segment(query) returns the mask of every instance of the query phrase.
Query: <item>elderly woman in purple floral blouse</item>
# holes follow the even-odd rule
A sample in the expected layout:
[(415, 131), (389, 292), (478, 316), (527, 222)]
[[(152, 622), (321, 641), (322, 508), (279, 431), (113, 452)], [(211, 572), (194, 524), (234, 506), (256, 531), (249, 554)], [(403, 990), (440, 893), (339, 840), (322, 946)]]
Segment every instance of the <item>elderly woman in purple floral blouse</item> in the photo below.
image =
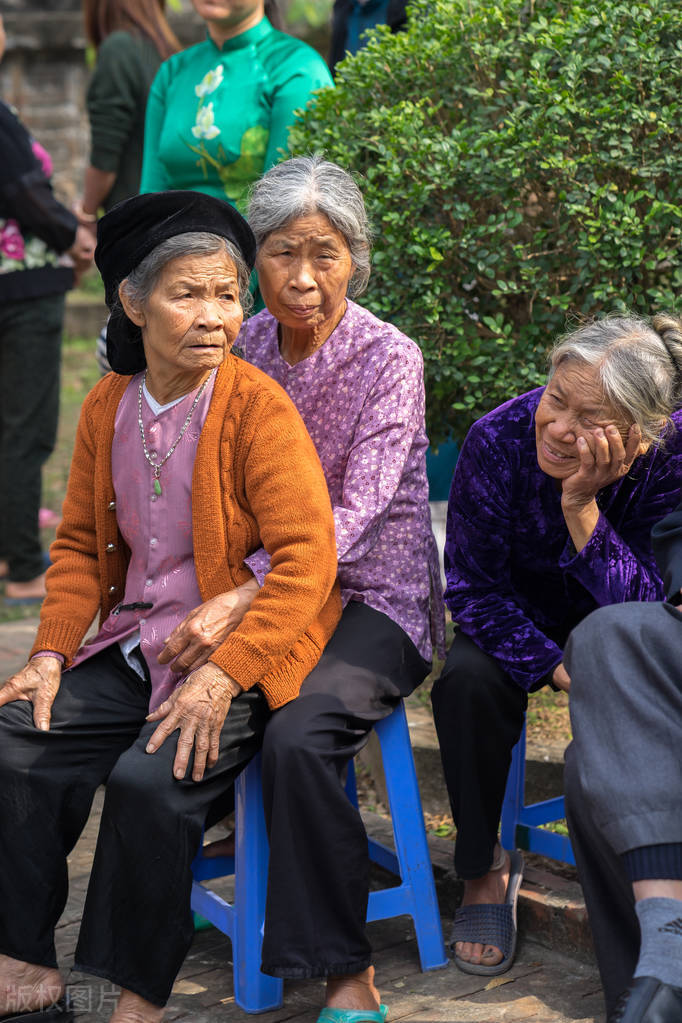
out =
[[(345, 610), (338, 628), (295, 701), (278, 711), (267, 727), (262, 754), (265, 808), (271, 847), (269, 886), (290, 899), (288, 914), (298, 931), (287, 950), (271, 946), (266, 913), (262, 970), (283, 978), (327, 978), (325, 1023), (342, 1018), (342, 1009), (358, 1012), (352, 1019), (380, 1023), (386, 1016), (374, 983), (370, 948), (365, 931), (368, 884), (367, 838), (358, 812), (347, 799), (342, 782), (346, 765), (366, 742), (372, 727), (421, 682), (430, 669), (433, 642), (442, 643), (443, 617), (437, 552), (430, 525), (425, 467), (423, 356), (414, 342), (348, 299), (362, 290), (369, 276), (369, 234), (362, 195), (350, 176), (339, 167), (318, 157), (291, 159), (272, 168), (253, 189), (248, 218), (257, 240), (259, 285), (267, 308), (245, 324), (239, 340), (246, 358), (275, 379), (294, 401), (316, 446), (324, 470), (334, 511), (341, 590)], [(262, 582), (270, 564), (263, 550), (246, 559), (257, 581)], [(237, 618), (248, 595), (235, 594), (228, 613)], [(208, 624), (207, 637), (221, 635), (221, 623)], [(187, 637), (171, 637), (170, 649), (181, 649)]]

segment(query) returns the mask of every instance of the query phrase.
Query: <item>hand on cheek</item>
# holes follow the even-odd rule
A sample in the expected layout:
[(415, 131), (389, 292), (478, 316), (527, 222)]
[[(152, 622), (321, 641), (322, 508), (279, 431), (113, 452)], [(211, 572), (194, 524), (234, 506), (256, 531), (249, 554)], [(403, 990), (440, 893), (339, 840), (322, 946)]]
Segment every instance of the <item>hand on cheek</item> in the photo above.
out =
[(628, 472), (632, 463), (641, 450), (641, 430), (635, 423), (630, 427), (626, 435), (625, 444), (620, 429), (614, 424), (610, 424), (603, 428), (598, 427), (577, 437), (576, 443), (580, 463), (576, 472), (563, 481), (562, 493), (567, 502), (584, 505), (592, 501), (600, 490), (621, 478)]

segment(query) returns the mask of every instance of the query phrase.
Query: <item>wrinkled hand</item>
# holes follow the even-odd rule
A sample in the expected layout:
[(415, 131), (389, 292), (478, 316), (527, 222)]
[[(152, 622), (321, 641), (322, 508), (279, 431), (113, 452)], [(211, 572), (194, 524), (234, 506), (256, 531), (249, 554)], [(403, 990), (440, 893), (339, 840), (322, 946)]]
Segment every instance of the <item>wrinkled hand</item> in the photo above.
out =
[(205, 769), (215, 766), (218, 760), (220, 735), (233, 698), (242, 691), (238, 683), (213, 662), (203, 666), (189, 676), (156, 711), (147, 716), (147, 720), (161, 722), (152, 735), (146, 748), (146, 753), (154, 753), (176, 729), (180, 729), (173, 769), (174, 777), (181, 780), (185, 777), (190, 756), (194, 747), (192, 780), (197, 782), (202, 779)]
[(578, 470), (562, 481), (562, 506), (565, 510), (582, 508), (590, 504), (602, 488), (618, 480), (627, 473), (642, 447), (640, 429), (635, 423), (630, 427), (625, 447), (618, 428), (611, 423), (604, 429), (598, 428), (587, 437), (581, 436), (576, 440), (580, 462)]
[(159, 664), (171, 663), (171, 670), (180, 673), (193, 671), (206, 663), (211, 655), (241, 622), (260, 587), (257, 580), (253, 579), (236, 588), (207, 601), (189, 613), (170, 635), (158, 657)]
[(16, 701), (27, 701), (33, 703), (33, 719), (37, 728), (44, 731), (49, 731), (52, 706), (61, 682), (62, 663), (58, 658), (46, 656), (30, 660), (26, 666), (7, 680), (0, 690), (0, 706)]
[(564, 666), (563, 662), (560, 662), (554, 670), (552, 678), (554, 685), (562, 691), (569, 692), (570, 688), (571, 680)]

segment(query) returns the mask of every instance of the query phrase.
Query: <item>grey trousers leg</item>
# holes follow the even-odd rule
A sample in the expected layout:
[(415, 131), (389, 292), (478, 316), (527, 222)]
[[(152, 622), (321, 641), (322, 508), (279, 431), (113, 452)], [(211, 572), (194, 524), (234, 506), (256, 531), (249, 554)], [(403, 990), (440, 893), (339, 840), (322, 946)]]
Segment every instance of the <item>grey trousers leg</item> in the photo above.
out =
[(574, 630), (566, 646), (565, 661), (571, 679), (570, 708), (574, 739), (566, 754), (565, 789), (568, 822), (591, 924), (608, 1010), (612, 1010), (619, 995), (630, 981), (638, 958), (640, 939), (631, 884), (624, 869), (620, 854), (637, 847), (682, 841), (682, 614), (671, 606), (658, 603), (631, 603), (598, 609)]
[(634, 907), (633, 891), (620, 857), (594, 822), (589, 811), (589, 801), (581, 787), (572, 745), (567, 751), (564, 778), (566, 813), (574, 852), (587, 907), (597, 960), (603, 986), (607, 1013), (612, 1011), (619, 996), (630, 982), (638, 959), (640, 942), (639, 926)]
[(573, 631), (566, 648), (565, 661), (571, 680), (570, 708), (576, 769), (595, 822), (617, 853), (647, 845), (682, 842), (682, 613), (669, 605), (658, 603), (630, 603), (602, 608), (591, 615)]

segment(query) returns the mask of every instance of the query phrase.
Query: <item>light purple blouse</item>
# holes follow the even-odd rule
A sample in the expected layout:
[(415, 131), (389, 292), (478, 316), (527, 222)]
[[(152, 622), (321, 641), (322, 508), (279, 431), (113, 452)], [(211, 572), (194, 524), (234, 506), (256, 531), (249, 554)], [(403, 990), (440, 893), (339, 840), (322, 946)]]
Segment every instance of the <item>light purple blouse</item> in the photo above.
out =
[[(138, 389), (142, 374), (137, 374), (129, 383), (117, 409), (112, 450), (112, 470), (118, 526), (131, 552), (123, 600), (114, 608), (96, 636), (82, 647), (73, 662), (74, 667), (115, 642), (120, 642), (124, 655), (138, 640), (151, 677), (150, 711), (159, 706), (186, 677), (157, 662), (157, 658), (170, 634), (189, 612), (202, 603), (195, 571), (193, 550), (191, 493), (193, 469), (197, 445), (213, 393), (214, 375), (210, 378), (183, 437), (160, 472), (161, 495), (154, 494), (152, 469), (144, 456), (138, 422)], [(142, 400), (142, 417), (149, 454), (161, 460), (179, 435), (196, 395), (195, 389), (178, 402), (155, 415), (146, 400)], [(137, 602), (152, 603), (151, 609), (119, 611), (120, 606)]]
[[(351, 600), (361, 601), (392, 619), (408, 634), (425, 660), (432, 659), (432, 642), (443, 648), (444, 623), (437, 549), (431, 529), (425, 463), (427, 440), (424, 425), (423, 359), (419, 347), (395, 327), (380, 320), (349, 300), (345, 314), (327, 341), (310, 356), (292, 367), (279, 354), (278, 323), (266, 309), (245, 323), (238, 340), (246, 359), (277, 381), (296, 405), (315, 445), (324, 471), (334, 511), (340, 581), (344, 606)], [(245, 560), (261, 584), (269, 566), (268, 554), (261, 550)]]

